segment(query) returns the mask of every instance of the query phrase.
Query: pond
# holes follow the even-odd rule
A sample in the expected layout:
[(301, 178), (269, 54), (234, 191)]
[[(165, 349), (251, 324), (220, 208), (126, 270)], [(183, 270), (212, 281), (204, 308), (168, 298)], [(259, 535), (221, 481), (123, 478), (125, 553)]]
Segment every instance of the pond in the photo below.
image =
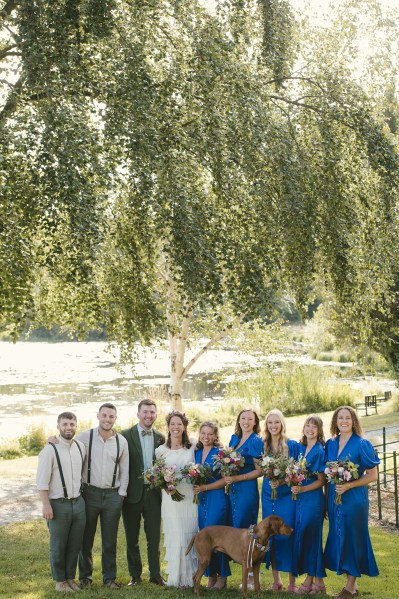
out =
[[(57, 415), (64, 410), (75, 411), (79, 420), (90, 426), (96, 423), (95, 417), (99, 404), (108, 401), (117, 405), (119, 422), (123, 427), (136, 420), (136, 409), (138, 401), (148, 395), (161, 404), (167, 405), (167, 395), (169, 383), (169, 357), (167, 351), (160, 349), (155, 352), (141, 348), (134, 368), (126, 368), (123, 373), (117, 369), (118, 353), (116, 347), (109, 353), (104, 342), (64, 342), (58, 343), (36, 342), (20, 342), (16, 344), (0, 342), (0, 407), (2, 414), (0, 422), (0, 439), (17, 438), (26, 432), (31, 426), (44, 424), (49, 430), (54, 430)], [(202, 409), (216, 410), (222, 400), (225, 383), (232, 371), (242, 364), (255, 363), (255, 358), (233, 351), (219, 349), (209, 351), (192, 368), (183, 389), (184, 406), (200, 401)]]

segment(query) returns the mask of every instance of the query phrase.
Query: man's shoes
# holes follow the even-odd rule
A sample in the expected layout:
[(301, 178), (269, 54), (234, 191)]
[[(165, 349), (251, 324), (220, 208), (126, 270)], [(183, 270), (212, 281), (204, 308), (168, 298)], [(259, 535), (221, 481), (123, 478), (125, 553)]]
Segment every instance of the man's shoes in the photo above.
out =
[(133, 576), (132, 576), (130, 581), (129, 582), (127, 586), (132, 587), (136, 586), (142, 582), (142, 580), (140, 576), (137, 577)]
[(74, 592), (79, 591), (81, 590), (79, 586), (75, 581), (76, 580), (69, 579), (66, 581), (69, 586)]
[(90, 589), (92, 585), (92, 580), (88, 578), (85, 578), (80, 580), (80, 588), (83, 589)]
[(56, 582), (55, 589), (56, 591), (61, 592), (68, 593), (72, 593), (74, 592), (67, 582), (68, 581), (64, 581), (60, 582)]
[(103, 583), (103, 586), (108, 588), (115, 589), (120, 589), (120, 584), (118, 583), (114, 580), (108, 580)]
[(154, 577), (150, 578), (150, 582), (160, 586), (167, 586), (166, 582), (161, 576), (159, 577)]

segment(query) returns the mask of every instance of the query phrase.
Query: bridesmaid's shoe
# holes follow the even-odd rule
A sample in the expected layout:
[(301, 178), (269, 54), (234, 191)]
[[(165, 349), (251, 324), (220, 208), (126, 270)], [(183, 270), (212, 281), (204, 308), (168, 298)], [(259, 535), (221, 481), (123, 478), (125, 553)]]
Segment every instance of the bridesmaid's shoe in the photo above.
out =
[(274, 582), (272, 586), (271, 585), (271, 590), (276, 591), (283, 591), (283, 586), (282, 582)]
[(212, 586), (212, 590), (221, 590), (225, 588), (226, 586), (226, 577), (219, 576), (217, 579), (217, 581), (213, 587)]
[(336, 596), (337, 599), (350, 599), (358, 595), (359, 591), (358, 590), (354, 590), (356, 591), (352, 593), (352, 592), (348, 590), (344, 587)]
[(316, 583), (313, 583), (311, 589), (312, 590), (308, 593), (311, 595), (321, 594), (325, 594), (326, 593), (326, 589), (325, 585), (321, 585)]
[(213, 576), (210, 576), (208, 579), (208, 583), (206, 587), (207, 590), (212, 589), (215, 585), (217, 581), (217, 577)]
[(287, 592), (290, 593), (297, 594), (299, 589), (298, 588), (296, 585), (297, 584), (289, 584), (287, 588)]
[(307, 585), (303, 583), (302, 583), (298, 589), (297, 588), (296, 594), (302, 595), (311, 594), (313, 584)]

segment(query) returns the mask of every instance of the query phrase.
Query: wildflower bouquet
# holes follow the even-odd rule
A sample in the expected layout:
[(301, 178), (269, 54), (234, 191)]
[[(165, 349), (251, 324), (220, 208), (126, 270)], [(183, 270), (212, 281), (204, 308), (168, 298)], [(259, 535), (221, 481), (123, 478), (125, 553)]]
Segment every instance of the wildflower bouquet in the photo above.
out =
[[(190, 463), (185, 467), (181, 469), (181, 474), (183, 479), (188, 483), (194, 485), (202, 485), (206, 483), (213, 475), (212, 470), (210, 466), (206, 464), (204, 465), (200, 464)], [(198, 495), (194, 495), (193, 503), (199, 504), (200, 500)]]
[[(212, 458), (214, 462), (213, 471), (219, 471), (222, 476), (230, 476), (238, 472), (245, 464), (245, 458), (238, 452), (231, 447), (220, 449)], [(225, 492), (226, 494), (230, 493), (230, 485), (225, 485)]]
[[(284, 482), (290, 487), (293, 486), (301, 485), (303, 481), (309, 478), (309, 473), (307, 469), (307, 463), (305, 458), (301, 454), (296, 461), (294, 458), (290, 458), (289, 457), (285, 472)], [(292, 500), (297, 500), (297, 494), (292, 493)]]
[(176, 465), (170, 466), (166, 465), (164, 458), (160, 458), (154, 462), (152, 466), (143, 473), (144, 478), (148, 483), (150, 488), (154, 489), (155, 488), (163, 489), (170, 494), (172, 500), (178, 502), (184, 500), (184, 495), (177, 490), (178, 483), (182, 478), (176, 474)]
[[(359, 478), (358, 465), (351, 462), (347, 457), (342, 460), (330, 461), (326, 463), (325, 474), (327, 479), (327, 483), (332, 483), (335, 485), (339, 485)], [(336, 493), (334, 500), (335, 505), (342, 505), (342, 498), (340, 494)]]
[[(286, 474), (286, 470), (288, 462), (288, 458), (281, 454), (274, 455), (263, 455), (258, 459), (253, 459), (258, 468), (260, 468), (264, 477), (272, 481), (279, 481), (284, 479)], [(271, 499), (275, 501), (278, 497), (277, 488), (272, 488)]]

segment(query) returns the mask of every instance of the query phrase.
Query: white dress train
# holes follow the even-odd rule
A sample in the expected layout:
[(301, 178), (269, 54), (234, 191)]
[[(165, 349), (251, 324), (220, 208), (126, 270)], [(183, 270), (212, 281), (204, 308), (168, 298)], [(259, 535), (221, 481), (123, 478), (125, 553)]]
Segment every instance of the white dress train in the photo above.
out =
[[(194, 548), (186, 557), (185, 552), (191, 540), (198, 530), (198, 512), (197, 505), (193, 503), (193, 492), (192, 485), (182, 481), (177, 486), (178, 491), (184, 495), (184, 499), (179, 502), (173, 501), (170, 495), (162, 490), (162, 505), (161, 509), (164, 537), (165, 557), (167, 564), (166, 571), (168, 575), (167, 585), (175, 587), (193, 587), (193, 576), (197, 569), (198, 561)], [(177, 465), (176, 472), (195, 460), (194, 455), (195, 441), (190, 449), (182, 448), (174, 451), (163, 444), (155, 450), (156, 458), (164, 458), (168, 466)]]

